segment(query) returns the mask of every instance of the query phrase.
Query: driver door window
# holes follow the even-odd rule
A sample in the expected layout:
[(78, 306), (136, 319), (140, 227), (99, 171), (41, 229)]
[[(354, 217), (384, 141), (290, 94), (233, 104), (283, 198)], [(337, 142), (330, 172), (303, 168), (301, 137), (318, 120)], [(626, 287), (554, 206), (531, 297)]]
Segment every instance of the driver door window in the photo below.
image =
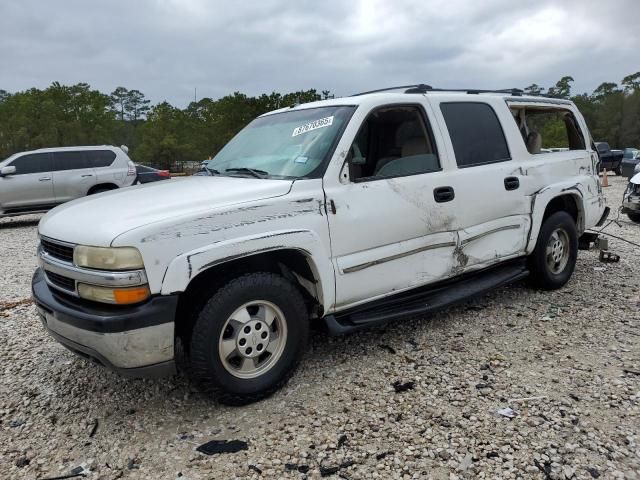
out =
[(356, 182), (383, 178), (405, 176), (440, 171), (440, 164), (432, 134), (426, 123), (421, 109), (414, 106), (397, 106), (380, 109), (372, 113), (364, 123), (355, 139), (350, 151), (350, 178)]

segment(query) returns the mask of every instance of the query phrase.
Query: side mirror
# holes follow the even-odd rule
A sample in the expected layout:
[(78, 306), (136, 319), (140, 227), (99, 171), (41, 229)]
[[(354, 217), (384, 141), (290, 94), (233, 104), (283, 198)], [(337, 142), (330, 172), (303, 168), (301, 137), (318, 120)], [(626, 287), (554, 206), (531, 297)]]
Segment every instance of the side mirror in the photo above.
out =
[(341, 184), (348, 184), (349, 182), (350, 177), (349, 172), (349, 161), (345, 161), (341, 169), (340, 174), (339, 180)]
[(16, 167), (14, 166), (5, 166), (0, 169), (0, 176), (6, 176), (11, 175), (16, 173)]

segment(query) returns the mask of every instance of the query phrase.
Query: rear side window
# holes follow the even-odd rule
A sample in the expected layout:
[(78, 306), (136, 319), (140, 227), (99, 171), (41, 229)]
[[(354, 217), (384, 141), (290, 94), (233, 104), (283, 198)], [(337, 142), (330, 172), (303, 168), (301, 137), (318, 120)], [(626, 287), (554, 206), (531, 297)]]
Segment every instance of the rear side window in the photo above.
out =
[[(524, 106), (511, 106), (513, 117), (517, 124), (528, 151), (533, 154), (563, 152), (570, 150), (586, 150), (584, 137), (576, 119), (570, 110), (556, 107)], [(608, 143), (598, 143), (597, 147), (599, 152), (603, 153), (609, 150)]]
[(37, 154), (30, 154), (22, 156), (14, 160), (10, 165), (16, 167), (16, 175), (25, 174), (51, 172), (53, 168), (51, 154), (47, 153), (41, 153)]
[(63, 152), (54, 152), (55, 171), (91, 168), (90, 162), (84, 151), (65, 151)]
[(458, 167), (467, 167), (511, 160), (506, 140), (500, 123), (492, 107), (487, 104), (471, 102), (457, 102), (455, 103), (442, 103), (440, 107), (452, 142)]
[(116, 157), (115, 152), (108, 150), (96, 150), (94, 151), (87, 151), (86, 153), (90, 160), (91, 166), (96, 167), (107, 167), (112, 164)]

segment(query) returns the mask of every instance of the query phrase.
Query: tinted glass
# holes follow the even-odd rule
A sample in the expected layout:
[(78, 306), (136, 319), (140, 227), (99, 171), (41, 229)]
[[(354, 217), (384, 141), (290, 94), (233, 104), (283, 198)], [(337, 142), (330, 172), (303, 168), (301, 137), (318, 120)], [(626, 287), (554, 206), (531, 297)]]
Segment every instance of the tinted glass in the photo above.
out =
[(441, 108), (453, 146), (458, 167), (465, 167), (510, 160), (510, 155), (504, 134), (499, 121), (494, 111), (489, 105), (482, 103), (445, 103), (441, 104)]
[(146, 166), (140, 165), (136, 165), (136, 169), (138, 173), (149, 173), (155, 171), (155, 169)]
[(24, 174), (48, 172), (52, 171), (52, 166), (51, 155), (48, 153), (42, 153), (38, 154), (30, 154), (19, 157), (9, 164), (16, 167), (16, 174)]
[(96, 167), (106, 167), (111, 165), (115, 159), (116, 155), (113, 151), (107, 150), (98, 150), (94, 151), (87, 151), (86, 153), (90, 160), (91, 166)]
[(90, 162), (84, 151), (66, 151), (64, 152), (54, 152), (55, 171), (91, 168)]

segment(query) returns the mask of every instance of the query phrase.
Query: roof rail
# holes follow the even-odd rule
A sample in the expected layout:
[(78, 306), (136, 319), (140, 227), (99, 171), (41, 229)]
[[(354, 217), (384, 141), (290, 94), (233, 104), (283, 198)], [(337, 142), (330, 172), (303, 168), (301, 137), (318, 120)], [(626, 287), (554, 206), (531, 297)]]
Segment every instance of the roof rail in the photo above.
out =
[(394, 90), (406, 89), (404, 93), (411, 94), (425, 94), (431, 92), (461, 92), (470, 94), (495, 93), (509, 94), (513, 96), (522, 96), (523, 90), (517, 88), (493, 90), (487, 89), (458, 89), (434, 88), (426, 84), (418, 84), (414, 85), (410, 85), (391, 87), (362, 92), (352, 95), (353, 96), (357, 96)]
[[(362, 92), (351, 95), (352, 96), (359, 96), (374, 93), (384, 92), (387, 91), (403, 89), (412, 89), (420, 87), (426, 87), (426, 89), (433, 89), (430, 86), (422, 84), (415, 85), (406, 85), (402, 86), (390, 87), (379, 89)], [(405, 93), (417, 93), (415, 92), (411, 92), (405, 91)]]

